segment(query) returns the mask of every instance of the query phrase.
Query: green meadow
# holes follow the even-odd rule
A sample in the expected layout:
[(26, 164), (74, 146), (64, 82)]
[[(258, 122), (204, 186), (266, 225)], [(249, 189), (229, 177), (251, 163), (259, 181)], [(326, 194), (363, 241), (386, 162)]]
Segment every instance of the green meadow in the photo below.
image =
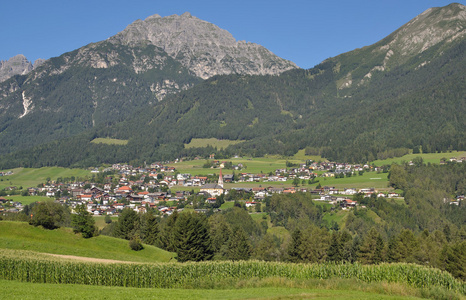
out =
[[(72, 284), (44, 284), (4, 280), (0, 280), (0, 286), (3, 295), (8, 295), (8, 299), (133, 299), (343, 299), (356, 299), (421, 299), (416, 297), (405, 295), (411, 292), (410, 288), (392, 284), (355, 284), (348, 280), (339, 282), (327, 283), (315, 283), (316, 288), (282, 287), (233, 287), (222, 289), (183, 289), (179, 288), (169, 289), (145, 288), (117, 287), (96, 286)], [(398, 290), (401, 296), (390, 290)], [(248, 286), (247, 282), (241, 284)], [(338, 287), (332, 288), (332, 284)]]
[(50, 200), (51, 198), (43, 196), (26, 196), (16, 195), (13, 195), (9, 196), (5, 196), (4, 198), (8, 200), (12, 200), (13, 201), (22, 203), (24, 205), (28, 205), (35, 202), (38, 202)]
[(10, 186), (15, 186), (19, 188), (21, 186), (24, 188), (31, 187), (35, 187), (41, 183), (45, 183), (47, 178), (49, 178), (53, 181), (60, 177), (62, 178), (69, 177), (78, 177), (85, 178), (86, 176), (90, 177), (91, 174), (89, 170), (79, 169), (75, 169), (56, 167), (45, 167), (41, 168), (17, 168), (10, 170), (14, 173), (12, 175), (4, 176), (0, 177), (0, 189)]
[(115, 139), (109, 138), (95, 138), (95, 139), (91, 141), (91, 143), (100, 144), (117, 145), (126, 145), (128, 144), (128, 140)]
[(237, 144), (243, 142), (241, 141), (225, 140), (221, 140), (214, 138), (207, 138), (203, 139), (199, 138), (193, 138), (189, 144), (185, 144), (185, 148), (195, 148), (211, 146), (214, 148), (218, 149), (225, 148), (231, 145)]
[(150, 245), (144, 245), (144, 249), (140, 251), (134, 251), (130, 249), (128, 241), (106, 236), (100, 236), (84, 239), (80, 234), (76, 234), (69, 228), (61, 228), (53, 230), (47, 230), (40, 227), (35, 227), (24, 222), (0, 221), (0, 249), (24, 250), (62, 255), (69, 255), (95, 258), (137, 262), (166, 262), (171, 260), (174, 254)]
[(397, 163), (400, 164), (404, 162), (408, 162), (412, 160), (417, 157), (421, 157), (425, 163), (433, 163), (438, 164), (442, 158), (446, 158), (447, 160), (451, 158), (456, 157), (454, 158), (466, 157), (466, 151), (451, 151), (453, 152), (439, 153), (434, 153), (412, 154), (408, 154), (401, 157), (391, 158), (383, 160), (377, 160), (373, 162), (376, 166), (389, 165), (393, 163)]

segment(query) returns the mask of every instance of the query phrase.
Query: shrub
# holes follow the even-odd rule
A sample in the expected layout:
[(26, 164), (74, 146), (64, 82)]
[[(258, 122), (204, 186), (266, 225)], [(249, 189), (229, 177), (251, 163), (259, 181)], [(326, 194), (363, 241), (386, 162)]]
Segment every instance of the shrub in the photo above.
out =
[(131, 249), (135, 251), (139, 251), (143, 249), (143, 246), (139, 238), (140, 237), (134, 237), (129, 240), (129, 245)]

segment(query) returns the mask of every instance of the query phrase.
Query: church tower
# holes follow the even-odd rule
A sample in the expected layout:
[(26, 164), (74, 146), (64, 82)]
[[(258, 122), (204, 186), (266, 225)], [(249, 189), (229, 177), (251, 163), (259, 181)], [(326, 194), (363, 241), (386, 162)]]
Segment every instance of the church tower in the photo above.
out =
[(220, 171), (219, 175), (218, 184), (220, 186), (223, 188), (223, 180), (222, 171), (222, 167), (220, 167)]

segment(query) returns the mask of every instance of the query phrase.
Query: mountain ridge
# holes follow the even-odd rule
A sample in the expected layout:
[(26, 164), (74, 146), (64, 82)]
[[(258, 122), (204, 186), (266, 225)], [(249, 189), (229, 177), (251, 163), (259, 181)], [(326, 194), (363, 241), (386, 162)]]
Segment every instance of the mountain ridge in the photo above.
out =
[[(281, 59), (265, 48), (257, 44), (238, 41), (227, 31), (211, 23), (198, 19), (187, 12), (179, 16), (175, 15), (163, 17), (156, 14), (148, 17), (143, 21), (138, 19), (121, 32), (107, 39), (111, 42), (120, 42), (124, 44), (129, 44), (146, 40), (167, 52), (171, 57), (180, 59), (181, 63), (199, 77), (206, 79), (215, 75), (223, 75), (235, 73), (254, 75), (276, 75), (284, 71), (298, 67), (294, 63)], [(247, 61), (253, 62), (258, 59), (258, 63), (241, 64)]]
[[(154, 98), (145, 71), (129, 76), (134, 70), (134, 50), (147, 55), (157, 50), (165, 62), (172, 62), (174, 74), (186, 67), (163, 50), (146, 40), (136, 40), (128, 44), (105, 41), (90, 45), (99, 49), (97, 60), (84, 59), (85, 67), (79, 75), (63, 73), (59, 75), (80, 78), (80, 88), (89, 82), (111, 82), (115, 85), (93, 86), (94, 90), (103, 89), (98, 95), (109, 98), (106, 103), (97, 98), (86, 104), (93, 115), (73, 116), (81, 119), (86, 116), (87, 126), (83, 134), (72, 133), (73, 137), (34, 148), (32, 152), (27, 150), (7, 156), (0, 162), (26, 166), (51, 165), (86, 165), (136, 160), (162, 160), (183, 156), (203, 155), (213, 149), (184, 149), (183, 144), (194, 138), (212, 138), (244, 140), (223, 150), (222, 155), (247, 154), (258, 156), (269, 153), (291, 155), (304, 148), (334, 160), (362, 162), (371, 161), (381, 153), (398, 149), (433, 151), (461, 150), (466, 147), (465, 98), (465, 64), (466, 42), (463, 34), (466, 23), (463, 5), (450, 5), (445, 7), (426, 11), (377, 43), (330, 58), (309, 70), (293, 69), (277, 75), (216, 75), (184, 91), (169, 95), (160, 102)], [(106, 111), (104, 115), (98, 108), (119, 104), (126, 109), (130, 104), (124, 101), (125, 96), (137, 103), (137, 109), (117, 119), (112, 118), (117, 111)], [(429, 32), (440, 32), (438, 42), (415, 39), (405, 52), (396, 44), (416, 32), (426, 38)], [(94, 145), (89, 142), (96, 137), (109, 137), (129, 140), (128, 146)], [(20, 143), (21, 135), (0, 133), (0, 150)], [(20, 94), (21, 90), (13, 92), (20, 101), (17, 105), (17, 116), (21, 116), (28, 105), (29, 93)], [(9, 115), (11, 124), (1, 123), (7, 130), (26, 131)], [(49, 63), (59, 69), (68, 58), (64, 55)], [(110, 65), (113, 51), (126, 63)], [(114, 89), (124, 91), (117, 103), (117, 95), (108, 95)], [(16, 77), (18, 86), (25, 85), (28, 79)], [(106, 63), (106, 67), (91, 67), (100, 61)], [(93, 97), (95, 92), (91, 88), (84, 97)], [(87, 48), (66, 55), (75, 57)], [(123, 73), (129, 74), (124, 81), (119, 79)], [(21, 120), (25, 120), (33, 114), (28, 112)], [(76, 125), (71, 123), (66, 130), (72, 130)], [(28, 136), (35, 139), (36, 131)]]

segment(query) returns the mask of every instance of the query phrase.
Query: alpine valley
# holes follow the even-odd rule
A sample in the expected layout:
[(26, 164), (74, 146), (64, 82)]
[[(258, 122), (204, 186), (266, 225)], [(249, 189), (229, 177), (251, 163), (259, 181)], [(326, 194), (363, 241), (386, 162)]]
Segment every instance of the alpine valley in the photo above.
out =
[[(387, 153), (428, 152), (466, 149), (466, 38), (466, 7), (460, 4), (451, 4), (445, 7), (429, 9), (377, 43), (330, 58), (308, 70), (299, 69), (294, 63), (280, 58), (260, 45), (235, 40), (228, 32), (186, 13), (162, 18), (157, 15), (135, 22), (113, 37), (48, 60), (0, 83), (0, 167), (89, 166), (103, 163), (155, 161), (207, 154), (213, 152), (223, 156), (247, 154), (257, 156), (268, 154), (292, 155), (301, 149), (334, 160), (353, 162), (368, 162)], [(184, 148), (194, 138), (214, 138), (241, 141), (224, 149), (216, 150), (211, 147)], [(110, 138), (129, 141), (121, 144), (106, 144), (92, 143), (97, 138)]]

